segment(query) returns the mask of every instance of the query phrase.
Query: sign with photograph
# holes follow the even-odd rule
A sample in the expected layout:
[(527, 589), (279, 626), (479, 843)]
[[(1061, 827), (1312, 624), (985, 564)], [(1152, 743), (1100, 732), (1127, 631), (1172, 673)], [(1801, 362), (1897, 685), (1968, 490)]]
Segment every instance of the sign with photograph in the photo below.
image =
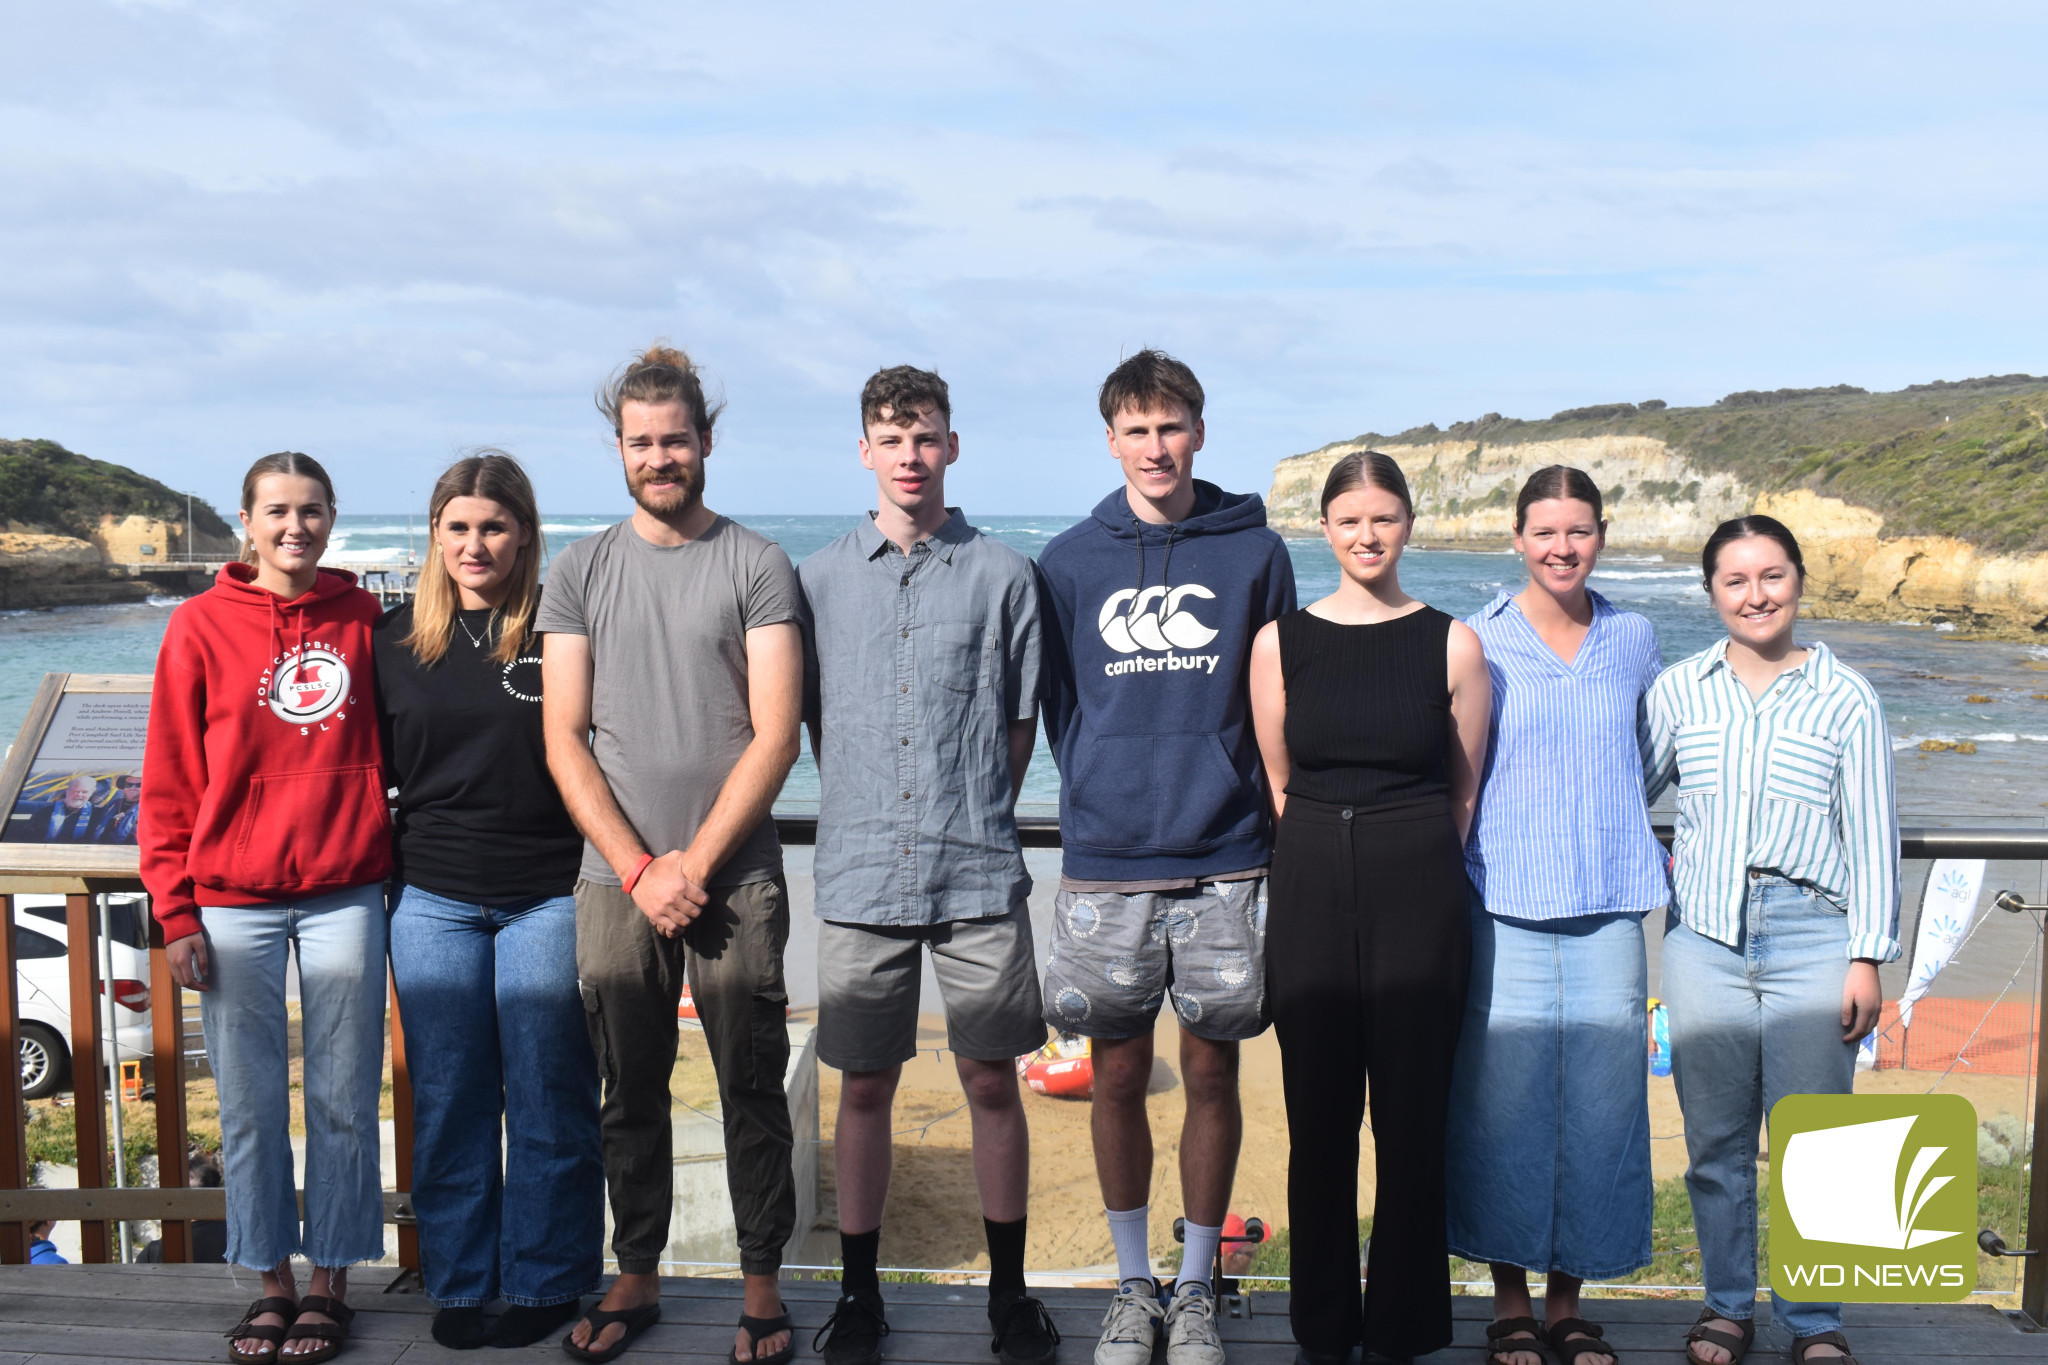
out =
[(136, 820), (143, 780), (143, 753), (150, 701), (148, 694), (72, 693), (62, 697), (39, 744), (0, 836), (9, 842), (133, 845), (136, 841)]
[(28, 874), (40, 869), (78, 874), (133, 874), (137, 861), (137, 822), (145, 779), (144, 758), (152, 680), (145, 675), (48, 674), (0, 771), (0, 848), (0, 867)]

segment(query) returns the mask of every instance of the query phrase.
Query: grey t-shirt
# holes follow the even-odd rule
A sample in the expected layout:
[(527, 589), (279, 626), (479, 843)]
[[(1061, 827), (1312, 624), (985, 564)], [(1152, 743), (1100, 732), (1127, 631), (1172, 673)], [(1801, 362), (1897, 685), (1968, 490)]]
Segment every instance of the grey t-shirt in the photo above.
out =
[[(752, 736), (745, 632), (798, 619), (796, 572), (777, 544), (720, 515), (703, 537), (673, 548), (649, 544), (625, 521), (572, 545), (552, 560), (535, 630), (588, 636), (593, 663), (592, 742), (594, 756), (620, 808), (651, 853), (687, 848)], [(772, 819), (765, 819), (710, 878), (713, 887), (767, 880), (781, 871), (781, 852)], [(580, 876), (615, 886), (620, 880), (593, 846), (586, 844)]]

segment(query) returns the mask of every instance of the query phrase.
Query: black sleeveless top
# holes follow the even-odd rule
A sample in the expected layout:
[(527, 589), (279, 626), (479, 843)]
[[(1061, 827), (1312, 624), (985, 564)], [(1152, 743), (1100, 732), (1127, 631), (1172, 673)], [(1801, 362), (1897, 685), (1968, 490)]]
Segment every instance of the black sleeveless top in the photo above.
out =
[(1448, 765), (1450, 696), (1447, 674), (1447, 643), (1452, 617), (1426, 605), (1421, 610), (1386, 622), (1352, 625), (1334, 623), (1302, 609), (1278, 618), (1277, 629), (1287, 708), (1283, 732), (1291, 764), (1287, 795), (1359, 808), (1449, 799)]

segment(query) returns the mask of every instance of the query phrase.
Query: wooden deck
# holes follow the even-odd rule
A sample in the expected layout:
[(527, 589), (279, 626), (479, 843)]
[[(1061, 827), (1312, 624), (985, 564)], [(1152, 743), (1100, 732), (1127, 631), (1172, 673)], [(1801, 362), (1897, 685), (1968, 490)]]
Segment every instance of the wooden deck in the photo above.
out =
[[(0, 1365), (226, 1360), (223, 1333), (257, 1293), (254, 1275), (242, 1271), (239, 1287), (220, 1266), (0, 1267)], [(2048, 1333), (2023, 1333), (1996, 1307), (1977, 1303), (1947, 1306), (1849, 1306), (1847, 1328), (1862, 1365), (1902, 1365), (1906, 1362), (2048, 1360)], [(884, 1343), (889, 1359), (923, 1365), (978, 1365), (990, 1361), (983, 1289), (976, 1286), (886, 1284), (893, 1333)], [(355, 1273), (351, 1297), (358, 1310), (354, 1336), (342, 1359), (361, 1365), (447, 1360), (483, 1363), (506, 1355), (447, 1352), (427, 1334), (433, 1305), (422, 1295), (380, 1293), (396, 1272), (367, 1267)], [(645, 1363), (724, 1360), (740, 1304), (736, 1281), (676, 1278), (667, 1282), (663, 1319), (623, 1358)], [(1611, 1300), (1598, 1302), (1599, 1316), (1629, 1365), (1683, 1361), (1679, 1340), (1698, 1305), (1678, 1300)], [(1231, 1365), (1291, 1365), (1285, 1294), (1258, 1294), (1249, 1319), (1225, 1321)], [(1065, 1365), (1087, 1365), (1107, 1290), (1048, 1289), (1040, 1291), (1065, 1337), (1060, 1356)], [(1481, 1361), (1486, 1299), (1457, 1299), (1457, 1345), (1428, 1360), (1473, 1365)], [(822, 1322), (837, 1291), (833, 1282), (796, 1281), (786, 1287), (807, 1359), (810, 1333)], [(1765, 1327), (1751, 1360), (1783, 1359), (1784, 1338)], [(528, 1350), (532, 1359), (567, 1360), (552, 1338)]]

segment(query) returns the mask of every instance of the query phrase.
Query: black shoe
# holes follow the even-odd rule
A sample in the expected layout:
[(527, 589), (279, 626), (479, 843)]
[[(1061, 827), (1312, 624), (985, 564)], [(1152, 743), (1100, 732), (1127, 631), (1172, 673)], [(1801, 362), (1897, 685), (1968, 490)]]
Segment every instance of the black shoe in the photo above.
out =
[(989, 1317), (993, 1331), (991, 1349), (1004, 1365), (1048, 1365), (1055, 1360), (1060, 1334), (1041, 1301), (1025, 1293), (1007, 1293), (991, 1302)]
[(885, 1319), (882, 1300), (878, 1294), (862, 1293), (855, 1295), (843, 1295), (836, 1301), (832, 1314), (814, 1336), (813, 1349), (821, 1355), (826, 1365), (878, 1365), (882, 1358), (880, 1339), (891, 1331)]
[(483, 1310), (480, 1306), (441, 1307), (436, 1313), (431, 1324), (431, 1334), (438, 1343), (450, 1349), (464, 1350), (481, 1348), (485, 1341)]
[(1362, 1365), (1360, 1348), (1353, 1347), (1350, 1351), (1339, 1354), (1328, 1354), (1310, 1351), (1306, 1348), (1298, 1348), (1293, 1365)]
[(489, 1334), (489, 1345), (504, 1349), (521, 1348), (538, 1342), (577, 1317), (580, 1311), (580, 1299), (571, 1299), (560, 1303), (541, 1306), (511, 1305), (496, 1319)]

